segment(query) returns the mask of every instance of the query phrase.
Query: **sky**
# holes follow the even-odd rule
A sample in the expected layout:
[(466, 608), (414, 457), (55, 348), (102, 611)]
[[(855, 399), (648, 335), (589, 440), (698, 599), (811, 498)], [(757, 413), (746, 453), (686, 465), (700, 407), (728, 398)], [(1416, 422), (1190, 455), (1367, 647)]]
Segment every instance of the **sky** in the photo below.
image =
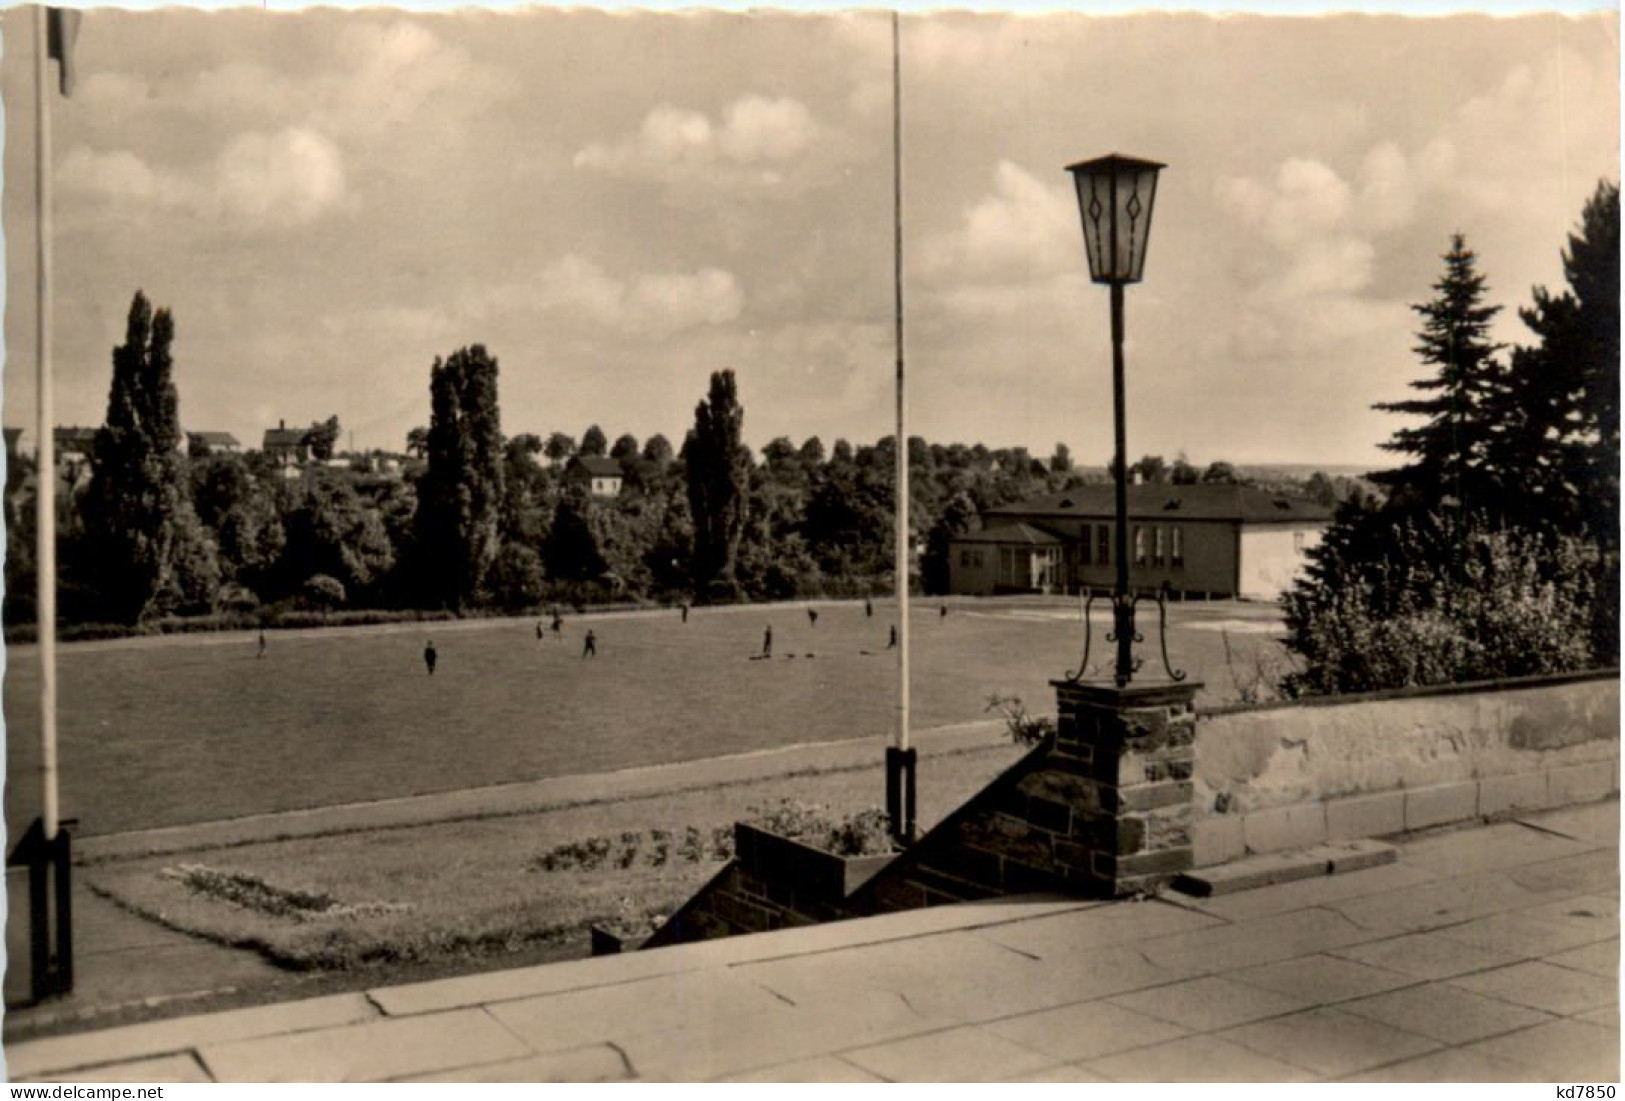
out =
[[(72, 99), (54, 98), (56, 423), (98, 425), (131, 296), (138, 287), (176, 317), (175, 374), (184, 428), (228, 432), (255, 447), (266, 427), (340, 417), (344, 446), (402, 448), (408, 429), (426, 423), (432, 360), (478, 342), (498, 357), (504, 431), (683, 436), (712, 370), (735, 370), (751, 445), (781, 436), (873, 442), (895, 424), (890, 19), (876, 14), (307, 11), (87, 11)], [(1063, 441), (1083, 463), (1105, 463), (1112, 443), (1108, 293), (1090, 283), (1065, 164), (1112, 151), (1164, 160), (1144, 282), (1127, 290), (1128, 451), (1247, 463), (1391, 464), (1378, 445), (1402, 422), (1370, 406), (1402, 398), (1425, 369), (1414, 356), (1415, 303), (1428, 299), (1453, 231), (1465, 234), (1503, 311), (1498, 337), (1528, 340), (1515, 314), (1535, 285), (1562, 286), (1560, 249), (1600, 178), (1619, 178), (1618, 15), (1608, 13), (1511, 17), (906, 14), (902, 20), (904, 313), (910, 435), (1048, 452)], [(33, 423), (33, 61), (26, 12), (7, 10), (3, 18), (7, 279), (4, 423)]]

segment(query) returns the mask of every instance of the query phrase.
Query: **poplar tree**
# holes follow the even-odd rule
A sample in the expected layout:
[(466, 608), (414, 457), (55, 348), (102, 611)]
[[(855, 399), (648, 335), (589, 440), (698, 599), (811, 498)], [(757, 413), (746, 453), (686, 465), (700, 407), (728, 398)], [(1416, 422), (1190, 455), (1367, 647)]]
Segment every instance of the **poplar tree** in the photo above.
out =
[(437, 356), (431, 371), (431, 420), (427, 441), (428, 466), (419, 488), (417, 527), (424, 595), (438, 605), (458, 609), (483, 601), (486, 579), (500, 549), (502, 505), (504, 497), (503, 452), (497, 384), (498, 363), (481, 344), (458, 350), (443, 361)]
[(173, 611), (207, 610), (219, 578), (216, 551), (192, 508), (178, 415), (178, 398), (172, 375), (173, 320), (168, 309), (154, 310), (143, 293), (137, 290), (130, 307), (124, 343), (112, 350), (113, 371), (106, 418), (93, 439), (92, 476), (83, 498), (88, 572), (99, 599), (98, 613), (113, 621), (129, 623)]
[(694, 527), (692, 573), (697, 595), (702, 599), (725, 595), (732, 584), (739, 543), (745, 527), (750, 457), (742, 442), (743, 410), (738, 400), (736, 381), (731, 369), (711, 374), (708, 396), (696, 406), (695, 426), (688, 437), (682, 454), (686, 468), (688, 498)]

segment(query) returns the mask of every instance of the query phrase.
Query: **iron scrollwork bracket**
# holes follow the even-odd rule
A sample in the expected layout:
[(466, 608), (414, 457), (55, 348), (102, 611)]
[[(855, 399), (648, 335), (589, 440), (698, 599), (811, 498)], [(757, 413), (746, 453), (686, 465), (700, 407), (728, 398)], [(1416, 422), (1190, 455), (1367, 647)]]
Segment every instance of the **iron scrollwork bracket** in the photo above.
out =
[[(1170, 590), (1170, 582), (1164, 581), (1161, 586), (1152, 593), (1139, 593), (1134, 598), (1135, 604), (1144, 599), (1155, 599), (1159, 610), (1159, 642), (1163, 666), (1170, 679), (1176, 682), (1186, 680), (1188, 673), (1183, 670), (1177, 670), (1172, 667), (1167, 651), (1167, 595)], [(1135, 641), (1142, 642), (1143, 638), (1136, 632)]]
[[(1090, 618), (1090, 612), (1096, 597), (1094, 590), (1089, 588), (1084, 604), (1083, 613), (1083, 621), (1085, 638), (1083, 652), (1078, 669), (1074, 672), (1067, 673), (1064, 680), (1068, 683), (1077, 683), (1087, 674), (1092, 635), (1092, 622)], [(1106, 638), (1110, 641), (1111, 637), (1109, 633)]]

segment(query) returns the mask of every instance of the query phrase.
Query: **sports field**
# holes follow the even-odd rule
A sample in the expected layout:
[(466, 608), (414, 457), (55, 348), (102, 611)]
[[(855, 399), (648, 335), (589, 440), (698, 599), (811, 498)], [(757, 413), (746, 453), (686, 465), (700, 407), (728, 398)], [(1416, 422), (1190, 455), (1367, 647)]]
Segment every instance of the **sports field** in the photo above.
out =
[[(566, 617), (560, 637), (536, 638), (534, 620), (490, 620), (271, 633), (263, 659), (250, 633), (80, 643), (58, 650), (62, 811), (94, 834), (575, 774), (885, 733), (894, 725), (896, 664), (886, 645), (895, 607), (877, 601), (870, 619), (860, 603), (820, 603), (815, 627), (801, 605), (693, 610), (686, 625), (675, 610)], [(990, 693), (1020, 694), (1037, 713), (1054, 710), (1049, 680), (1076, 666), (1081, 640), (1078, 606), (1070, 602), (980, 600), (950, 603), (944, 618), (937, 602), (915, 602), (913, 617), (913, 727), (920, 730), (983, 718)], [(1172, 606), (1169, 647), (1175, 663), (1207, 683), (1201, 699), (1216, 702), (1237, 694), (1231, 667), (1250, 669), (1255, 648), (1273, 648), (1278, 614), (1271, 606), (1218, 603)], [(9, 648), (5, 681), (8, 828), (17, 831), (38, 813), (37, 650)], [(1142, 621), (1148, 672), (1158, 665), (1154, 611)], [(1093, 663), (1107, 659), (1104, 610), (1097, 602)], [(435, 676), (426, 675), (422, 649), (431, 638), (440, 656)], [(766, 626), (773, 626), (773, 658), (758, 659)], [(597, 657), (582, 657), (587, 629), (597, 636)]]

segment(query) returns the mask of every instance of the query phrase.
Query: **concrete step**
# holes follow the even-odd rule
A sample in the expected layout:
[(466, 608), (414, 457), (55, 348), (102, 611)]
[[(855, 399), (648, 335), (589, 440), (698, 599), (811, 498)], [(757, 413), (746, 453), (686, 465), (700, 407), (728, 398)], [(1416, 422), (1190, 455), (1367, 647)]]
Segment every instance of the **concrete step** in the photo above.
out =
[(1354, 840), (1317, 845), (1306, 849), (1248, 857), (1223, 865), (1182, 873), (1172, 886), (1176, 891), (1196, 897), (1209, 897), (1325, 875), (1359, 870), (1395, 862), (1399, 851), (1392, 845), (1372, 840)]

